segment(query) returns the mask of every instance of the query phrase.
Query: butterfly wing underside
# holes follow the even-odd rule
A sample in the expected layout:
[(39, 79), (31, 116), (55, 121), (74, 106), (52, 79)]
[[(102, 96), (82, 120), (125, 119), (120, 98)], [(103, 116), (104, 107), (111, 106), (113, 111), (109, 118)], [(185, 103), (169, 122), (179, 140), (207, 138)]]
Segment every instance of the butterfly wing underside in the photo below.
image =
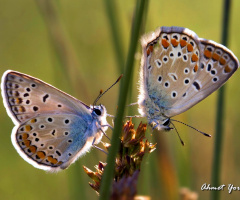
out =
[(92, 122), (92, 117), (88, 106), (71, 96), (66, 94), (50, 85), (30, 76), (14, 71), (6, 71), (2, 79), (2, 93), (5, 106), (9, 115), (16, 125), (13, 129), (11, 137), (14, 146), (22, 157), (28, 162), (38, 168), (46, 170), (57, 170), (60, 168), (66, 168), (81, 154), (90, 148), (93, 137), (92, 133), (98, 131), (87, 129)]
[(231, 51), (225, 47), (212, 41), (198, 38), (196, 34), (188, 29), (177, 27), (162, 27), (154, 32), (142, 38), (143, 57), (142, 60), (142, 65), (140, 73), (140, 93), (139, 97), (140, 101), (148, 99), (158, 112), (167, 117), (171, 117), (179, 114), (187, 110), (205, 98), (224, 84), (238, 68), (239, 64), (237, 59)]

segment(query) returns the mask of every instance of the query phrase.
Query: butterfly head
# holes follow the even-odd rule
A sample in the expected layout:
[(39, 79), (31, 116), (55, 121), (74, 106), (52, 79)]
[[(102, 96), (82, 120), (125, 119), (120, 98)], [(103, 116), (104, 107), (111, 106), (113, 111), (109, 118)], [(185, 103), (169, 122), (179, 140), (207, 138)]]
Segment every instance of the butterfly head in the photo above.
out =
[(93, 118), (99, 119), (97, 120), (101, 121), (106, 121), (107, 111), (105, 107), (106, 106), (104, 106), (100, 104), (101, 105), (95, 106), (90, 106), (90, 108), (92, 112), (91, 111)]
[(162, 130), (166, 131), (170, 131), (172, 128), (170, 126), (171, 122), (170, 118), (165, 118), (164, 120), (160, 121), (159, 120), (150, 122), (150, 126), (154, 129)]

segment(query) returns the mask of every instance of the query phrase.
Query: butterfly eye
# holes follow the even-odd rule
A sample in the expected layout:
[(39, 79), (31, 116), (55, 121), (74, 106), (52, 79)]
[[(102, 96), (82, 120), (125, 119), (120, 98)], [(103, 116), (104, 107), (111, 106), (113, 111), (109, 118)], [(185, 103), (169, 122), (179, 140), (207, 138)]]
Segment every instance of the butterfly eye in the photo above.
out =
[(98, 109), (94, 109), (94, 111), (99, 117), (101, 114), (101, 110)]
[(166, 119), (164, 123), (161, 125), (165, 126), (169, 126), (170, 122), (170, 118)]

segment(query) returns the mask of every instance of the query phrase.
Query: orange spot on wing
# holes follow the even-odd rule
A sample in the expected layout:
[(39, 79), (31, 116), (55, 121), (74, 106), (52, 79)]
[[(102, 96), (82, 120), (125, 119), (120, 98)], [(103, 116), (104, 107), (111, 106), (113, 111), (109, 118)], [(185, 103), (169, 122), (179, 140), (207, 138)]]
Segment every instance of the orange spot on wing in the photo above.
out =
[(193, 54), (191, 58), (192, 61), (194, 62), (198, 61), (198, 56), (195, 54)]
[(29, 149), (32, 153), (35, 153), (37, 148), (35, 147), (37, 146), (30, 146)]
[(23, 112), (23, 107), (20, 106), (18, 110), (19, 112)]
[(213, 52), (212, 58), (215, 62), (216, 61), (220, 59), (220, 56), (218, 54), (214, 53)]
[(28, 132), (32, 130), (32, 127), (30, 125), (26, 125), (25, 127), (25, 131), (27, 131)]
[(26, 133), (23, 133), (22, 135), (22, 139), (25, 140), (30, 136)]
[(149, 55), (153, 50), (153, 46), (151, 44), (147, 49), (147, 56), (149, 56)]
[(15, 103), (17, 104), (21, 104), (22, 103), (22, 99), (20, 98), (15, 98)]
[(207, 59), (211, 58), (212, 54), (209, 50), (206, 49), (204, 52), (204, 55)]
[(169, 44), (170, 45), (168, 41), (166, 39), (162, 39), (162, 45), (165, 49), (168, 48)]
[(25, 107), (21, 106), (19, 108), (19, 112), (25, 112), (26, 111)]
[(24, 143), (26, 147), (30, 147), (31, 141), (29, 140), (24, 140)]
[(47, 157), (48, 161), (52, 164), (54, 164), (58, 163), (58, 160), (52, 157), (53, 156), (49, 156)]
[(171, 39), (171, 44), (175, 47), (177, 47), (179, 43), (176, 39), (172, 38), (174, 39)]
[(34, 119), (31, 119), (30, 122), (32, 123), (34, 123), (38, 120)]
[(194, 70), (194, 72), (197, 72), (198, 69), (198, 65), (195, 65)]
[(41, 151), (39, 151), (38, 150), (37, 155), (40, 159), (44, 159), (46, 155), (45, 152)]
[(64, 162), (60, 161), (56, 164), (59, 166)]
[(187, 48), (188, 52), (192, 52), (193, 50), (193, 46), (189, 43), (187, 46)]
[(15, 98), (16, 105), (17, 104), (19, 104), (19, 98)]
[(219, 62), (220, 62), (221, 65), (225, 65), (226, 64), (226, 60), (224, 58), (220, 58)]
[(227, 73), (228, 73), (232, 71), (232, 69), (227, 65), (226, 67), (225, 65), (224, 72)]
[(185, 47), (187, 45), (187, 41), (182, 39), (181, 38), (180, 43), (181, 47)]

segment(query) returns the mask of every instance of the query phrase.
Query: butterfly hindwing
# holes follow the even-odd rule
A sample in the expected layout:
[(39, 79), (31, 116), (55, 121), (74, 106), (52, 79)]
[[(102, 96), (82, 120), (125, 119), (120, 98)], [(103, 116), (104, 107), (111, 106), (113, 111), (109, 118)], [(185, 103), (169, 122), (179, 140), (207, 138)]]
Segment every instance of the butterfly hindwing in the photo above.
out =
[(91, 147), (94, 135), (90, 135), (88, 130), (88, 121), (83, 120), (78, 116), (74, 114), (63, 114), (59, 115), (51, 114), (43, 114), (34, 118), (33, 118), (21, 125), (20, 125), (15, 134), (12, 135), (12, 140), (15, 141), (14, 143), (20, 151), (19, 153), (26, 159), (30, 159), (33, 165), (37, 165), (44, 169), (52, 168), (56, 168), (60, 166), (60, 168), (64, 169), (79, 156), (86, 151)]

